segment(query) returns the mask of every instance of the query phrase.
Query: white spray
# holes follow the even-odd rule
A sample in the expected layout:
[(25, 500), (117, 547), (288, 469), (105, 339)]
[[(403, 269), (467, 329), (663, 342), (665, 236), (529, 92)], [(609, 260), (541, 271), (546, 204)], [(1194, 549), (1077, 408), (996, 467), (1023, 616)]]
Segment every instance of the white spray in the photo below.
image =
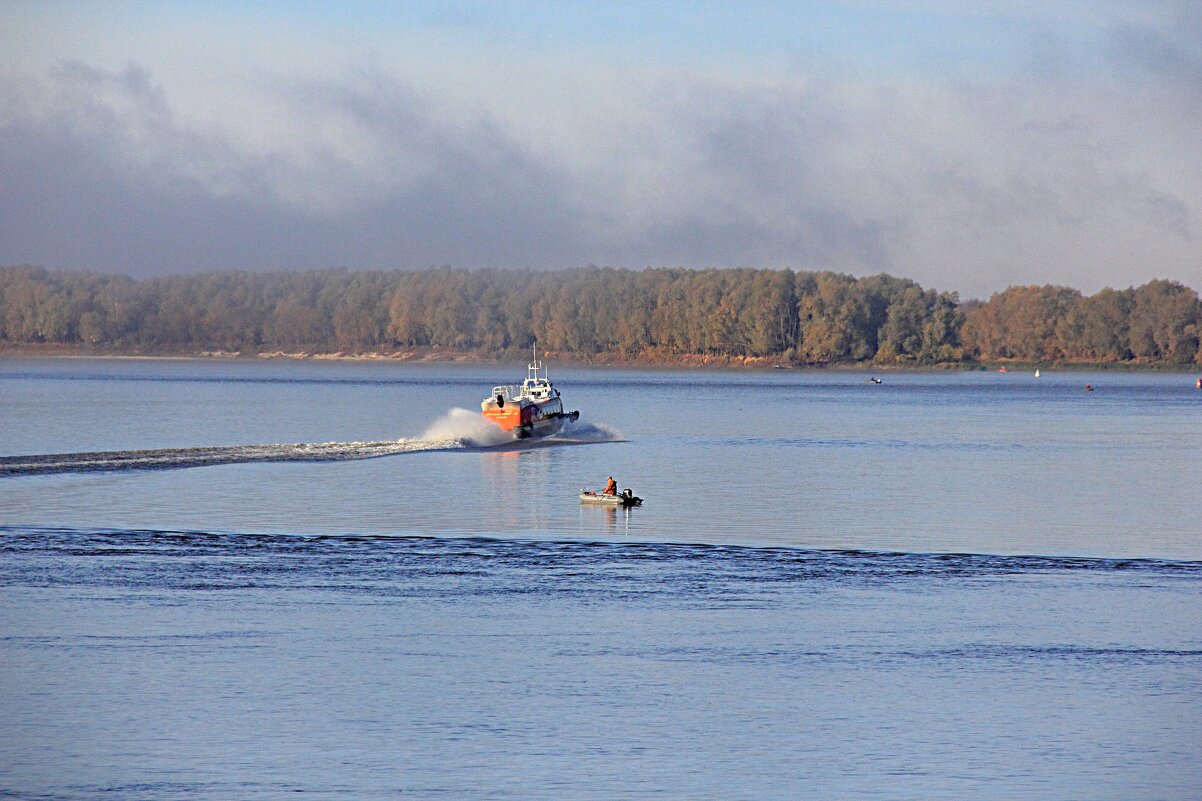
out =
[[(507, 432), (477, 413), (461, 408), (452, 408), (428, 428), (417, 441), (430, 446), (460, 446), (483, 448), (515, 443), (512, 432)], [(603, 424), (594, 424), (568, 420), (559, 434), (541, 442), (547, 445), (557, 441), (565, 443), (582, 443), (620, 441), (624, 438), (619, 432)], [(530, 441), (532, 447), (539, 440)]]
[(453, 408), (432, 424), (419, 438), (424, 441), (458, 443), (471, 447), (491, 447), (511, 441), (513, 438), (511, 433), (505, 431), (479, 414), (462, 408)]

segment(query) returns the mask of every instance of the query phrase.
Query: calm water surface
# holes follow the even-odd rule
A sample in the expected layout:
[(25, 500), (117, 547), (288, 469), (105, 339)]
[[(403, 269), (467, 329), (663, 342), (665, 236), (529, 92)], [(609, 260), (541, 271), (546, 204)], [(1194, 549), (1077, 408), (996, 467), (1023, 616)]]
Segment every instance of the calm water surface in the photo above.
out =
[[(582, 425), (559, 442), (518, 449), (488, 448), (466, 414), (490, 386), (522, 377), (510, 367), (8, 359), (0, 367), (0, 794), (21, 798), (420, 798), (1197, 798), (1202, 775), (1202, 549), (1197, 486), (1202, 469), (1202, 398), (1189, 376), (1126, 374), (886, 374), (878, 387), (856, 372), (719, 373), (552, 370), (570, 408), (582, 410)], [(581, 507), (574, 494), (611, 474), (649, 500), (629, 513)]]

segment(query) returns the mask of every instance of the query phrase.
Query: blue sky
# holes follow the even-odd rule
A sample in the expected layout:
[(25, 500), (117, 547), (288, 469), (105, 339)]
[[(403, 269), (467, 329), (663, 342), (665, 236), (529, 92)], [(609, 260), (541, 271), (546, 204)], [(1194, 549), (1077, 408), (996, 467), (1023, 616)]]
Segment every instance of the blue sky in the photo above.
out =
[(1064, 283), (1089, 291), (1167, 276), (1202, 288), (1202, 145), (1202, 6), (1183, 2), (848, 2), (685, 3), (0, 3), (0, 264), (29, 263), (146, 275), (211, 269), (493, 267), (657, 266), (826, 268), (861, 275), (885, 271), (977, 297), (1017, 283)]
[[(576, 48), (663, 58), (667, 61), (721, 63), (723, 59), (768, 60), (821, 57), (842, 59), (873, 68), (929, 70), (1004, 67), (1022, 58), (1026, 35), (1039, 29), (1062, 35), (1085, 53), (1105, 35), (1105, 25), (1085, 15), (1070, 16), (1016, 3), (990, 6), (972, 3), (772, 2), (699, 2), (527, 2), (523, 3), (457, 2), (434, 4), (355, 3), (257, 4), (253, 12), (268, 19), (277, 14), (301, 15), (310, 24), (346, 30), (385, 27), (439, 31), (455, 30), (483, 45), (491, 42), (531, 48)], [(245, 12), (244, 4), (226, 5), (232, 15)]]

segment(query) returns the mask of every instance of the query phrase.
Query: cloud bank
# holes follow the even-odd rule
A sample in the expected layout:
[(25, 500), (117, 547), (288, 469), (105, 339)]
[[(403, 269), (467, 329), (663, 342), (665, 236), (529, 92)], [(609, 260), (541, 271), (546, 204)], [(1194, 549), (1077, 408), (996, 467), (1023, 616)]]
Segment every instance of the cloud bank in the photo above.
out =
[(102, 49), (72, 31), (25, 47), (53, 57), (24, 57), (0, 71), (0, 261), (148, 274), (228, 268), (569, 267), (592, 263), (620, 266), (783, 267), (901, 275), (977, 297), (1016, 283), (1064, 282), (1087, 291), (1169, 277), (1202, 287), (1202, 11), (1171, 5), (1137, 18), (1103, 18), (1100, 50), (1083, 58), (1050, 25), (1029, 31), (1030, 50), (1000, 68), (965, 73), (881, 69), (814, 58), (688, 61), (548, 48), (481, 47), (478, 42), (401, 36), (384, 43), (327, 39), (315, 44), (296, 31), (276, 33), (268, 47), (250, 48), (248, 36), (216, 37), (200, 26), (175, 27), (181, 47), (150, 47), (151, 34)]

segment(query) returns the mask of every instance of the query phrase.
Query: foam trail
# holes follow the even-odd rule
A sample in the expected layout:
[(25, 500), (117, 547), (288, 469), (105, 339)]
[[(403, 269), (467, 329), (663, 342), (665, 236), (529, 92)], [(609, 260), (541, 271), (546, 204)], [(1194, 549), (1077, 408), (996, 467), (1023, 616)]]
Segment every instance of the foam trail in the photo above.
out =
[(133, 470), (169, 469), (256, 462), (307, 462), (357, 460), (406, 453), (464, 447), (455, 441), (399, 440), (398, 441), (301, 444), (276, 444), (72, 453), (0, 457), (0, 477), (26, 475)]
[(524, 449), (557, 445), (620, 441), (620, 434), (602, 425), (568, 424), (560, 434), (552, 438), (515, 441), (511, 435), (474, 413), (455, 407), (431, 425), (419, 438), (390, 441), (247, 445), (67, 453), (0, 457), (0, 477), (136, 470), (172, 469), (256, 462), (306, 462), (358, 460), (403, 454), (455, 449), (479, 450), (500, 447)]

